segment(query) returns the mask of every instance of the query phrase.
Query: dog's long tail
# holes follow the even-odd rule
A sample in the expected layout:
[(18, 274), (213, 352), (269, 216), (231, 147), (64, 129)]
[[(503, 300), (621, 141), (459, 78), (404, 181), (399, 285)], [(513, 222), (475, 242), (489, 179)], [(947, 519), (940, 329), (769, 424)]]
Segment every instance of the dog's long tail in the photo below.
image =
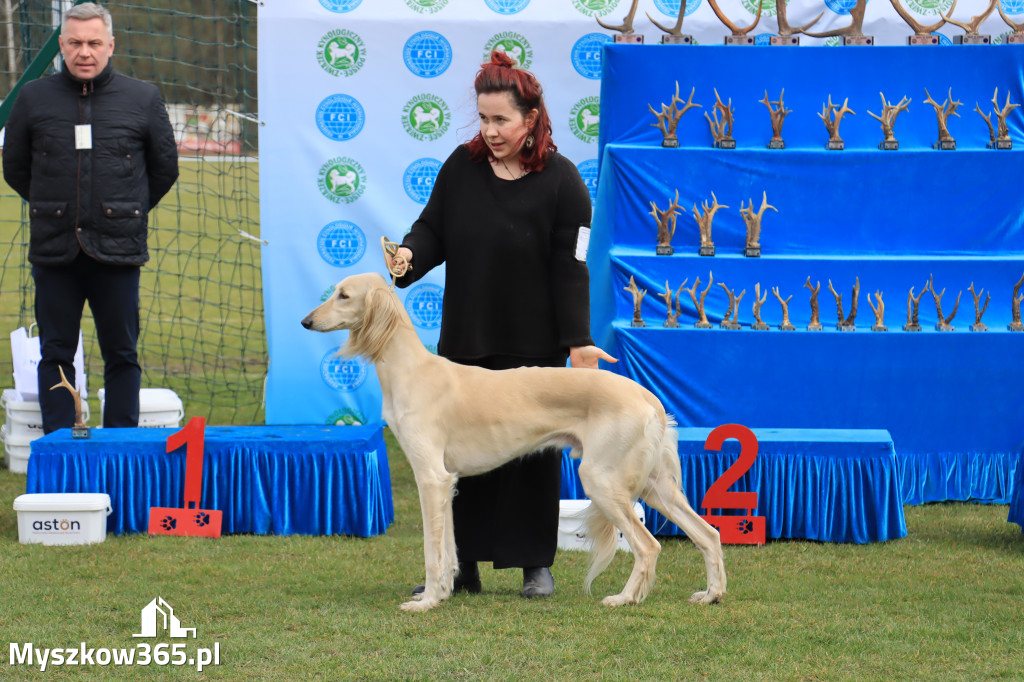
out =
[[(668, 466), (674, 466), (675, 480), (680, 481), (680, 465), (674, 445), (677, 438), (674, 421), (671, 416), (659, 414), (646, 424), (644, 432), (644, 445), (642, 449), (642, 458), (645, 464), (638, 470), (640, 474), (638, 484), (644, 482), (652, 470), (662, 471)], [(600, 510), (597, 506), (592, 504), (586, 509), (585, 518), (587, 536), (590, 541), (590, 564), (584, 584), (585, 592), (590, 595), (592, 582), (604, 571), (614, 558), (617, 550), (619, 530)], [(630, 505), (637, 499), (638, 490), (631, 490), (631, 497), (628, 501)]]

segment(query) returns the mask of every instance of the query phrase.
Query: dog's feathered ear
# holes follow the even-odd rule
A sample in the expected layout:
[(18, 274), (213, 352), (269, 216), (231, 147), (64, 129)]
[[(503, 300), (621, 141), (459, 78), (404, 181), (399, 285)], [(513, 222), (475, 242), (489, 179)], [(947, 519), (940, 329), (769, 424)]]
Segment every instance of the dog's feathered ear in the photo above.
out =
[(364, 300), (364, 311), (362, 323), (358, 327), (351, 330), (349, 338), (342, 351), (343, 356), (361, 356), (373, 361), (377, 360), (397, 326), (401, 323), (402, 317), (401, 305), (396, 294), (385, 288), (372, 288), (367, 293)]

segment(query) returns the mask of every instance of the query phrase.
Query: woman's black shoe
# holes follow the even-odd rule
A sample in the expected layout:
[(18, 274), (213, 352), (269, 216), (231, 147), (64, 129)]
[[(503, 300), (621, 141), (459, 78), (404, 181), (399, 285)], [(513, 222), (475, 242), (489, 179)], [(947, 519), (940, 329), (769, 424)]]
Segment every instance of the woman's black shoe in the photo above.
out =
[(548, 567), (536, 567), (534, 568), (523, 568), (524, 581), (523, 585), (522, 596), (526, 598), (545, 597), (552, 595), (555, 590), (553, 577)]

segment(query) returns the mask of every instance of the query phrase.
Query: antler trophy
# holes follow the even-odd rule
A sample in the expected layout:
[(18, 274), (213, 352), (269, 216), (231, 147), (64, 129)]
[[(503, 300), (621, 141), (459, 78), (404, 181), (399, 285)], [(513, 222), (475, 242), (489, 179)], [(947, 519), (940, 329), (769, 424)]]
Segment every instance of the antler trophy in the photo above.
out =
[[(982, 112), (976, 101), (976, 110), (984, 119), (989, 128), (990, 142), (986, 145), (988, 149), (1004, 150), (1012, 150), (1012, 140), (1009, 135), (1006, 119), (1011, 112), (1021, 105), (1009, 103), (1010, 93), (1007, 93), (1006, 104), (1001, 109), (998, 104), (998, 86), (994, 93), (992, 100), (995, 110), (990, 116)], [(997, 126), (993, 128), (991, 120), (993, 114), (997, 118)]]
[(767, 90), (765, 92), (765, 98), (759, 101), (766, 105), (770, 113), (771, 124), (773, 135), (768, 144), (768, 149), (785, 149), (785, 143), (782, 137), (782, 130), (785, 117), (793, 111), (786, 108), (783, 101), (784, 89), (782, 89), (778, 100), (774, 102), (769, 100)]
[[(733, 113), (731, 97), (727, 105), (722, 102), (716, 88), (714, 90), (716, 97), (716, 103), (713, 107), (713, 117), (705, 111), (705, 116), (708, 121), (714, 141), (714, 147), (720, 149), (735, 149), (736, 145), (735, 140), (732, 136)], [(719, 118), (719, 112), (721, 112), (721, 122)]]
[(724, 329), (735, 330), (741, 329), (741, 325), (737, 322), (738, 314), (739, 304), (745, 294), (745, 288), (737, 297), (734, 293), (734, 290), (729, 289), (724, 283), (719, 282), (718, 285), (724, 289), (729, 299), (729, 306), (721, 323), (720, 327)]
[[(702, 105), (693, 103), (692, 99), (695, 91), (695, 87), (691, 89), (690, 97), (685, 103), (679, 96), (679, 85), (677, 80), (675, 92), (669, 106), (662, 103), (660, 115), (649, 103), (649, 109), (659, 120), (651, 125), (660, 129), (663, 135), (662, 147), (674, 148), (679, 146), (676, 130), (680, 119), (685, 112), (694, 107), (701, 107)], [(682, 103), (685, 105), (680, 109), (676, 103)]]
[(1014, 332), (1020, 332), (1024, 331), (1024, 325), (1021, 318), (1021, 301), (1024, 300), (1024, 295), (1019, 295), (1022, 284), (1024, 284), (1024, 274), (1021, 278), (1015, 285), (1012, 293), (1011, 310), (1011, 322), (1008, 326), (1008, 330)]
[(783, 311), (783, 320), (779, 327), (780, 330), (787, 331), (795, 331), (796, 328), (790, 323), (789, 319), (788, 302), (792, 299), (792, 294), (784, 300), (779, 293), (778, 287), (772, 287), (772, 292), (773, 294), (781, 304)]
[(633, 21), (638, 5), (639, 0), (632, 0), (631, 6), (621, 25), (615, 26), (602, 22), (599, 17), (595, 17), (599, 25), (609, 30), (617, 31), (613, 39), (615, 43), (642, 44), (644, 41), (642, 34), (634, 34), (633, 29)]
[(904, 331), (913, 332), (920, 332), (922, 329), (919, 323), (919, 311), (920, 301), (924, 294), (928, 289), (928, 282), (916, 297), (913, 295), (914, 287), (911, 287), (908, 293), (907, 304), (907, 322), (903, 328)]
[(1012, 31), (1006, 38), (1006, 44), (1024, 44), (1024, 22), (1020, 23), (1016, 23), (1011, 20), (1002, 8), (1002, 4), (998, 2), (998, 7), (999, 13), (1004, 22), (1011, 27)]
[(875, 323), (871, 328), (872, 331), (881, 332), (886, 332), (887, 328), (884, 323), (884, 302), (882, 299), (883, 292), (876, 290), (875, 297), (877, 304), (872, 301), (870, 291), (866, 297), (874, 313), (875, 317)]
[(748, 257), (760, 257), (761, 253), (760, 244), (759, 240), (761, 231), (761, 223), (765, 209), (770, 208), (774, 211), (778, 212), (777, 208), (767, 203), (766, 192), (763, 192), (763, 197), (762, 204), (756, 215), (753, 210), (753, 199), (750, 200), (750, 204), (745, 210), (741, 199), (740, 212), (746, 225), (747, 230), (745, 255)]
[(673, 295), (668, 281), (666, 280), (666, 289), (664, 294), (657, 295), (665, 300), (667, 309), (666, 319), (663, 325), (666, 328), (679, 328), (678, 319), (681, 313), (681, 307), (679, 303), (679, 296), (685, 285), (688, 279), (685, 279), (675, 293), (675, 309), (673, 313)]
[(801, 27), (793, 27), (789, 25), (787, 14), (787, 4), (786, 0), (775, 0), (776, 14), (778, 29), (778, 35), (771, 36), (769, 42), (770, 46), (795, 46), (800, 44), (799, 34), (803, 33), (817, 23), (824, 15), (826, 11), (822, 11), (813, 21)]
[(851, 22), (848, 26), (837, 29), (813, 33), (803, 29), (803, 34), (817, 38), (842, 37), (844, 46), (869, 46), (874, 44), (874, 37), (863, 35), (863, 24), (865, 16), (867, 0), (857, 0), (856, 4), (850, 11)]
[(670, 28), (663, 26), (656, 21), (647, 12), (647, 17), (654, 25), (665, 33), (661, 40), (662, 44), (686, 44), (688, 45), (693, 43), (693, 35), (682, 35), (681, 31), (686, 11), (687, 4), (686, 0), (681, 0), (677, 20), (675, 26)]
[(991, 35), (979, 35), (978, 30), (980, 26), (992, 13), (1000, 0), (991, 0), (989, 6), (982, 14), (972, 17), (971, 22), (960, 22), (951, 18), (952, 7), (948, 15), (944, 15), (940, 14), (946, 22), (957, 26), (965, 30), (965, 35), (954, 37), (954, 44), (973, 45), (977, 45), (982, 44), (986, 45), (991, 43)]
[(820, 290), (820, 282), (819, 280), (813, 288), (810, 283), (810, 278), (808, 275), (807, 280), (803, 286), (811, 292), (810, 297), (811, 317), (810, 322), (807, 327), (807, 331), (822, 331), (823, 327), (820, 323), (819, 312), (818, 294)]
[(654, 202), (650, 202), (652, 209), (650, 213), (655, 219), (657, 223), (657, 255), (671, 255), (675, 252), (671, 244), (671, 240), (674, 235), (678, 213), (678, 209), (682, 208), (679, 202), (679, 192), (677, 188), (672, 204), (664, 210), (660, 210)]
[(761, 319), (760, 310), (767, 298), (767, 292), (766, 290), (762, 296), (759, 282), (755, 284), (755, 294), (753, 306), (753, 315), (756, 321), (752, 325), (752, 329), (757, 330), (768, 330), (771, 328)]
[(845, 99), (841, 108), (837, 108), (831, 101), (831, 95), (829, 95), (827, 105), (823, 105), (823, 111), (818, 115), (823, 121), (826, 128), (829, 133), (829, 140), (827, 146), (828, 150), (844, 150), (844, 143), (842, 139), (839, 135), (839, 127), (843, 116), (847, 113), (853, 115), (857, 115), (854, 111), (848, 108), (848, 98)]
[(725, 15), (718, 6), (716, 0), (708, 0), (714, 12), (721, 21), (732, 31), (731, 35), (725, 37), (724, 41), (726, 45), (754, 45), (755, 41), (749, 34), (758, 24), (761, 16), (763, 0), (759, 0), (757, 13), (754, 23), (743, 29), (740, 28)]
[(972, 282), (968, 289), (971, 293), (974, 299), (975, 315), (975, 322), (970, 328), (972, 332), (988, 330), (987, 326), (982, 322), (982, 317), (991, 299), (991, 293), (989, 293), (983, 305), (980, 305), (980, 299), (985, 290), (983, 289), (976, 293)]
[(85, 439), (90, 438), (90, 428), (84, 423), (83, 416), (82, 399), (79, 391), (67, 380), (62, 367), (58, 366), (61, 382), (51, 387), (50, 391), (62, 387), (67, 389), (71, 395), (74, 401), (75, 415), (75, 421), (72, 427), (72, 439)]
[(855, 321), (857, 313), (860, 287), (859, 281), (859, 277), (856, 277), (852, 293), (852, 302), (849, 316), (844, 319), (842, 299), (842, 295), (836, 292), (830, 280), (829, 281), (829, 288), (836, 301), (837, 307), (837, 329), (840, 331), (855, 331)]
[(911, 100), (904, 96), (900, 102), (894, 106), (887, 101), (883, 93), (880, 92), (883, 106), (883, 110), (881, 115), (876, 115), (868, 110), (868, 114), (880, 122), (885, 137), (883, 141), (879, 143), (878, 148), (881, 150), (899, 150), (899, 142), (895, 139), (893, 130), (896, 118), (900, 112), (906, 111)]
[(709, 270), (709, 279), (707, 287), (702, 293), (698, 302), (696, 294), (696, 290), (700, 283), (699, 276), (695, 281), (693, 286), (689, 289), (684, 289), (690, 296), (698, 313), (699, 319), (694, 325), (697, 328), (709, 329), (714, 327), (708, 320), (705, 311), (704, 305), (706, 296), (713, 283), (713, 274)]
[(699, 228), (701, 243), (699, 251), (700, 256), (715, 256), (715, 248), (712, 238), (712, 223), (714, 216), (718, 209), (723, 208), (729, 208), (729, 206), (719, 204), (713, 191), (712, 193), (713, 203), (710, 207), (705, 200), (701, 203), (703, 211), (699, 213), (695, 203), (692, 210)]
[(962, 292), (958, 292), (957, 300), (952, 312), (948, 317), (944, 317), (944, 315), (941, 304), (941, 300), (946, 290), (945, 287), (941, 293), (937, 293), (934, 288), (932, 275), (930, 275), (927, 286), (931, 293), (935, 302), (937, 314), (937, 318), (936, 331), (955, 331), (955, 327), (950, 324), (957, 312)]
[(935, 110), (938, 122), (938, 141), (933, 144), (933, 149), (944, 150), (956, 150), (956, 141), (949, 132), (948, 125), (948, 118), (951, 116), (960, 116), (955, 109), (963, 103), (952, 98), (951, 87), (948, 96), (941, 106), (935, 101), (934, 101), (926, 88), (926, 103), (931, 104)]
[(639, 290), (632, 275), (631, 274), (629, 286), (623, 288), (632, 295), (634, 309), (631, 327), (644, 327), (646, 326), (641, 314), (641, 303), (647, 292), (646, 290)]
[[(914, 31), (914, 34), (907, 37), (907, 44), (912, 46), (921, 45), (939, 45), (939, 37), (932, 34), (946, 23), (946, 18), (942, 18), (939, 22), (927, 26), (923, 25), (912, 16), (911, 13), (900, 4), (900, 0), (890, 0), (897, 12)], [(956, 5), (956, 0), (954, 0), (950, 8), (949, 13), (951, 14)]]

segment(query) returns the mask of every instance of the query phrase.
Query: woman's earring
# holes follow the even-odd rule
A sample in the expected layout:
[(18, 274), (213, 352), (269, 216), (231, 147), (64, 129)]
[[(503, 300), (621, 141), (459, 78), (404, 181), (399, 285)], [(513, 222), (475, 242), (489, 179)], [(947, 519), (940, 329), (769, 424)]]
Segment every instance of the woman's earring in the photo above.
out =
[(528, 149), (532, 148), (534, 144), (535, 140), (534, 136), (531, 134), (532, 135), (528, 135), (525, 141), (525, 147)]

